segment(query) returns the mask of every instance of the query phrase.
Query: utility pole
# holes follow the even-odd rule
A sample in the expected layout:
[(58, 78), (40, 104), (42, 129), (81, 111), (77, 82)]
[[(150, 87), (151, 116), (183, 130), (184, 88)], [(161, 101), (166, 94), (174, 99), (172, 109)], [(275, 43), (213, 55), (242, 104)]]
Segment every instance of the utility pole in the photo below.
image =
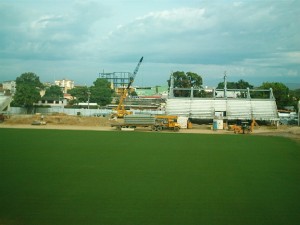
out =
[(300, 125), (300, 99), (298, 102), (298, 128)]
[(88, 89), (87, 95), (88, 93), (88, 110), (89, 108), (90, 97), (90, 93), (91, 94), (89, 90)]
[(227, 98), (227, 78), (226, 71), (224, 71), (224, 98)]

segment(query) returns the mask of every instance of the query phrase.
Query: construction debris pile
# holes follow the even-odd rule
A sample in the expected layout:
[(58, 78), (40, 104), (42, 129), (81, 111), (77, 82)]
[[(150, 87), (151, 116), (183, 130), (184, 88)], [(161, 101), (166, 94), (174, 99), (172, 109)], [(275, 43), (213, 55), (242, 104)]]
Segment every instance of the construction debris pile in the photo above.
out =
[[(16, 124), (22, 124), (26, 125), (30, 124), (37, 125), (44, 125), (48, 124), (57, 125), (67, 125), (88, 126), (110, 126), (110, 122), (108, 118), (102, 117), (90, 117), (72, 116), (60, 113), (60, 114), (47, 115), (43, 116), (39, 114), (31, 115), (15, 115), (11, 116), (7, 119), (6, 119), (4, 123), (13, 125)], [(37, 123), (40, 122), (40, 124)]]

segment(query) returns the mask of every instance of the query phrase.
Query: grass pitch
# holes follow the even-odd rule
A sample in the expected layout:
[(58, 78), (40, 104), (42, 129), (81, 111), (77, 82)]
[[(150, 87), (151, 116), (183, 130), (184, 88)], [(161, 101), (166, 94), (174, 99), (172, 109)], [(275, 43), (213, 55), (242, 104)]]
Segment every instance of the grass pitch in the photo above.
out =
[(85, 131), (0, 129), (0, 225), (149, 225), (229, 225), (253, 225), (300, 224), (300, 145), (286, 138), (249, 135), (221, 135), (135, 132), (107, 132)]

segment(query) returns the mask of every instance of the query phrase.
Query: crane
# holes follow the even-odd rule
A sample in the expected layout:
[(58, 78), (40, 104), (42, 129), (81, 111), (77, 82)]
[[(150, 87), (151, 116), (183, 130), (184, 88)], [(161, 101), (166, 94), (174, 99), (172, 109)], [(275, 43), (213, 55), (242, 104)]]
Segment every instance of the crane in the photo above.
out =
[(143, 60), (143, 57), (141, 57), (141, 58), (135, 69), (133, 73), (129, 78), (129, 82), (126, 89), (123, 90), (123, 92), (120, 97), (119, 103), (117, 107), (118, 108), (113, 109), (114, 113), (113, 111), (112, 117), (122, 118), (126, 115), (132, 114), (132, 112), (125, 110), (124, 101), (127, 96), (128, 93), (132, 84), (133, 83), (140, 66)]

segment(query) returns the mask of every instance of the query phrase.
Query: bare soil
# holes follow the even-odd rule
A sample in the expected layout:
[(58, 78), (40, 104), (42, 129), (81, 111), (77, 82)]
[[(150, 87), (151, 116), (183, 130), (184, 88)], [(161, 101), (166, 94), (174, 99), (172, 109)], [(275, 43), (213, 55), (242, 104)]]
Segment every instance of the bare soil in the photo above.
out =
[[(117, 122), (109, 120), (109, 117), (89, 117), (73, 116), (62, 114), (44, 115), (43, 117), (39, 114), (35, 115), (14, 115), (6, 118), (4, 122), (0, 124), (0, 128), (14, 128), (47, 129), (57, 129), (80, 130), (98, 130), (113, 131), (117, 129), (111, 127), (111, 123)], [(290, 126), (282, 125), (277, 128), (273, 126), (259, 126), (254, 128), (253, 134), (258, 135), (277, 136), (281, 136), (290, 138), (300, 143), (300, 127), (294, 126)], [(193, 124), (193, 129), (181, 129), (179, 133), (198, 133), (221, 134), (234, 134), (233, 131), (227, 130), (212, 130), (211, 125), (201, 125)], [(35, 121), (42, 121), (46, 123), (46, 125), (31, 125)], [(145, 131), (149, 131), (149, 129), (141, 129), (136, 130)]]

